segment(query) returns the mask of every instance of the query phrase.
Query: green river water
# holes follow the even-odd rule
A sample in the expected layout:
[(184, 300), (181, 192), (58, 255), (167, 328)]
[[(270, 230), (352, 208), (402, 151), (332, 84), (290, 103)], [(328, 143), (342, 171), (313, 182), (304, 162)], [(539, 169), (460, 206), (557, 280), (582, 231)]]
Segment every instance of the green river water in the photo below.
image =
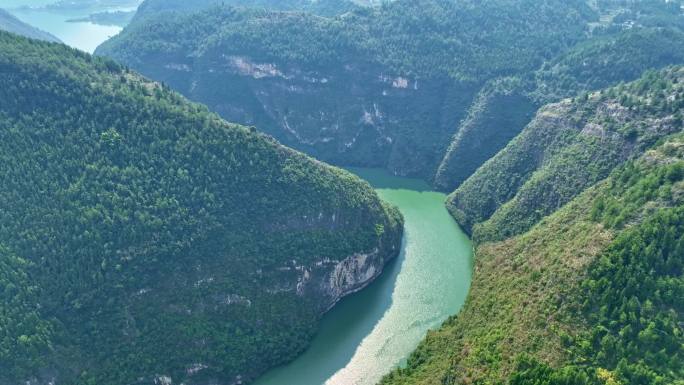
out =
[(352, 169), (351, 171), (369, 181), (383, 199), (399, 207), (405, 218), (405, 233), (401, 255), (387, 266), (383, 275), (365, 289), (342, 300), (323, 318), (318, 334), (307, 351), (290, 364), (274, 369), (256, 381), (255, 385), (373, 385), (394, 367), (402, 365), (429, 329), (436, 328), (449, 316), (457, 313), (463, 304), (470, 286), (472, 271), (472, 244), (450, 216), (444, 206), (446, 195), (431, 191), (428, 185), (420, 180), (395, 177), (384, 171), (372, 169)]

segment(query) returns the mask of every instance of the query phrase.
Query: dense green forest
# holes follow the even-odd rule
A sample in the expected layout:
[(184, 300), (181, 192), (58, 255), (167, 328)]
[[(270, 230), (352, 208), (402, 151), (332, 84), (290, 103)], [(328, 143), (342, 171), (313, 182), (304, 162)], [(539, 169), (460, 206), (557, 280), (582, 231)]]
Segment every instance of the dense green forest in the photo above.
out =
[(0, 267), (0, 384), (120, 385), (248, 383), (271, 367), (293, 360), (308, 346), (322, 314), (343, 295), (365, 286), (400, 249), (403, 219), (397, 210), (381, 201), (366, 182), (312, 158), (338, 165), (385, 168), (397, 175), (421, 177), (449, 195), (445, 207), (473, 239), (476, 257), (471, 291), (464, 308), (427, 336), (403, 366), (389, 370), (382, 385), (684, 385), (684, 10), (682, 0), (399, 0), (386, 2), (334, 0), (144, 0), (131, 24), (90, 56), (63, 46), (0, 34)]
[(495, 79), (484, 86), (469, 109), (467, 118), (462, 121), (435, 175), (434, 185), (440, 190), (451, 192), (455, 190), (489, 159), (495, 155), (530, 122), (534, 111), (544, 104), (574, 97), (585, 92), (596, 90), (638, 78), (644, 71), (684, 62), (684, 32), (669, 25), (665, 28), (641, 27), (602, 32), (596, 29), (594, 38), (583, 41), (551, 60), (546, 62), (536, 71), (520, 76)]
[[(677, 67), (665, 71), (649, 73), (636, 82), (580, 97), (565, 106), (549, 106), (541, 111), (532, 127), (538, 130), (546, 127), (564, 137), (577, 138), (552, 127), (560, 122), (574, 121), (584, 135), (595, 134), (598, 125), (607, 125), (608, 121), (594, 113), (598, 103), (614, 117), (620, 116), (620, 104), (627, 103), (633, 113), (656, 115), (613, 122), (615, 133), (602, 135), (604, 152), (611, 136), (628, 135), (634, 148), (644, 147), (639, 158), (611, 164), (597, 154), (589, 157), (591, 163), (581, 162), (586, 156), (576, 150), (591, 151), (591, 143), (554, 145), (548, 142), (541, 143), (553, 156), (528, 181), (543, 183), (547, 195), (525, 198), (533, 189), (517, 200), (528, 204), (528, 215), (545, 217), (529, 230), (495, 243), (479, 237), (475, 275), (469, 298), (463, 311), (428, 336), (411, 357), (406, 368), (395, 370), (383, 380), (382, 384), (463, 384), (482, 383), (522, 385), (680, 384), (684, 379), (684, 335), (681, 328), (684, 308), (684, 142), (681, 112), (683, 68)], [(524, 133), (510, 144), (521, 147), (520, 153), (530, 154), (529, 142)], [(502, 221), (495, 224), (504, 232), (520, 223), (518, 217), (511, 217), (509, 223)], [(525, 157), (518, 155), (506, 161), (496, 158), (486, 165), (506, 164)], [(605, 166), (611, 174), (604, 180), (593, 173)], [(510, 170), (482, 180), (496, 181), (509, 174)], [(557, 155), (563, 167), (549, 167)], [(563, 207), (549, 210), (546, 205), (551, 201)], [(500, 188), (514, 188), (515, 184), (507, 180)], [(569, 204), (563, 205), (563, 194), (568, 194)], [(577, 116), (591, 117), (583, 123)], [(593, 124), (593, 133), (586, 129)]]
[[(363, 8), (336, 18), (321, 18), (306, 12), (277, 12), (278, 7), (250, 8), (231, 7), (231, 2), (218, 3), (210, 0), (196, 13), (177, 12), (132, 24), (123, 34), (105, 43), (100, 50), (100, 54), (131, 60), (169, 49), (177, 50), (179, 45), (202, 52), (216, 50), (223, 54), (246, 54), (255, 61), (295, 62), (308, 69), (321, 69), (341, 62), (348, 62), (356, 55), (362, 54), (363, 61), (380, 63), (392, 74), (427, 78), (440, 75), (460, 80), (479, 80), (494, 74), (503, 74), (536, 68), (546, 56), (580, 39), (585, 23), (597, 17), (582, 1), (561, 1), (546, 0), (542, 2), (502, 0), (490, 1), (477, 5), (464, 1), (460, 3), (446, 0), (395, 1), (379, 7)], [(148, 0), (140, 6), (145, 16), (147, 7), (155, 7), (154, 0)], [(483, 36), (483, 23), (497, 27), (485, 31), (489, 36)], [(485, 46), (486, 42), (495, 42), (495, 47)]]
[(533, 117), (539, 105), (530, 95), (525, 83), (518, 77), (507, 77), (495, 79), (487, 83), (479, 92), (469, 109), (466, 118), (462, 120), (437, 170), (434, 180), (434, 186), (440, 190), (450, 192), (458, 187), (489, 159), (495, 155), (510, 142)]
[(364, 253), (356, 269), (380, 271), (384, 263), (397, 254), (403, 226), (399, 211), (381, 202), (369, 185), (347, 172), (322, 164), (251, 129), (226, 122), (157, 83), (150, 82), (115, 63), (62, 46), (0, 33), (0, 208), (0, 298), (0, 384), (56, 381), (60, 384), (154, 384), (160, 375), (188, 384), (251, 379), (268, 368), (292, 359), (307, 346), (321, 314), (342, 295), (366, 283), (349, 280), (329, 288), (331, 270), (341, 261)]
[(476, 242), (500, 240), (525, 232), (541, 218), (551, 213), (591, 185), (604, 178), (618, 165), (638, 155), (664, 136), (681, 130), (681, 112), (684, 107), (684, 89), (681, 68), (661, 73), (651, 72), (637, 81), (594, 93), (586, 93), (574, 99), (545, 106), (525, 129), (500, 152), (479, 169), (450, 196), (448, 206), (456, 218), (468, 230), (472, 230)]
[[(400, 0), (377, 7), (361, 8), (336, 17), (323, 17), (307, 12), (287, 12), (219, 6), (190, 13), (176, 13), (142, 18), (99, 47), (96, 54), (112, 57), (150, 77), (164, 82), (193, 100), (201, 102), (229, 120), (257, 126), (286, 144), (302, 150), (322, 160), (342, 165), (384, 167), (398, 174), (432, 178), (453, 135), (483, 83), (493, 78), (534, 71), (543, 63), (584, 39), (590, 22), (598, 20), (598, 15), (582, 1), (542, 1), (499, 0), (483, 2), (440, 0)], [(149, 0), (140, 9), (158, 4)]]
[[(139, 20), (96, 50), (98, 54), (108, 56), (169, 85), (191, 99), (205, 104), (227, 119), (256, 126), (287, 144), (333, 164), (385, 168), (397, 174), (422, 177), (444, 192), (452, 192), (529, 124), (533, 111), (547, 103), (639, 78), (644, 71), (682, 62), (683, 15), (675, 3), (662, 0), (634, 1), (557, 1), (493, 0), (482, 2), (463, 0), (402, 0), (349, 10), (335, 17), (320, 17), (298, 1), (275, 4), (261, 1), (224, 2), (206, 1), (190, 5), (166, 4), (156, 0), (146, 0), (141, 7)], [(161, 9), (184, 10), (161, 15)]]
[(577, 95), (586, 91), (596, 90), (618, 84), (624, 81), (638, 78), (646, 70), (684, 62), (684, 30), (673, 28), (647, 28), (643, 27), (623, 30), (613, 33), (609, 33), (581, 43), (544, 65), (534, 75), (535, 88), (531, 91), (532, 97), (542, 102), (550, 102)]

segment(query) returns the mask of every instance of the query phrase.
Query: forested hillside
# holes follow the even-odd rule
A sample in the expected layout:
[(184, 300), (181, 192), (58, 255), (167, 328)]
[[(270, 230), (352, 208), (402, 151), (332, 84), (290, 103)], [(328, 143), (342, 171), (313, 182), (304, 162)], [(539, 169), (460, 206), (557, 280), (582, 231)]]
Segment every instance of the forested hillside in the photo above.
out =
[[(180, 9), (156, 0), (148, 0), (141, 6), (140, 19), (120, 35), (102, 45), (96, 53), (111, 57), (169, 85), (194, 100), (201, 101), (227, 119), (259, 127), (285, 143), (334, 164), (381, 167), (401, 175), (421, 176), (443, 191), (452, 192), (481, 165), (500, 150), (530, 122), (534, 110), (547, 103), (638, 78), (646, 70), (681, 63), (683, 16), (676, 3), (657, 0), (626, 2), (494, 0), (483, 2), (464, 0), (400, 0), (377, 7), (357, 9), (334, 18), (322, 18), (300, 4), (247, 1), (206, 9), (212, 2), (193, 3), (193, 10), (155, 17), (147, 9)], [(263, 8), (259, 11), (237, 10), (225, 6), (236, 5)], [(283, 7), (304, 11), (282, 13)]]
[(664, 28), (638, 27), (605, 31), (595, 30), (593, 38), (583, 41), (551, 60), (544, 63), (540, 69), (522, 76), (497, 79), (490, 82), (483, 88), (470, 109), (467, 118), (463, 120), (436, 173), (434, 183), (437, 188), (450, 192), (457, 188), (482, 165), (501, 150), (530, 123), (535, 111), (544, 104), (571, 98), (582, 93), (637, 79), (645, 70), (662, 68), (674, 64), (684, 63), (684, 32), (670, 25)]
[[(681, 330), (684, 313), (684, 142), (682, 119), (684, 68), (678, 67), (661, 72), (653, 72), (634, 83), (583, 96), (572, 102), (544, 107), (526, 131), (484, 167), (491, 174), (479, 198), (524, 184), (513, 202), (502, 206), (506, 216), (525, 203), (527, 211), (489, 224), (493, 229), (520, 235), (498, 242), (482, 243), (478, 246), (474, 280), (465, 308), (436, 331), (430, 333), (409, 360), (407, 367), (393, 372), (384, 379), (382, 384), (453, 384), (498, 383), (528, 385), (680, 384), (684, 379), (684, 335)], [(521, 215), (536, 216), (551, 213), (528, 231), (519, 227)], [(544, 165), (525, 179), (516, 167), (531, 163)], [(611, 151), (615, 141), (628, 141), (619, 152)], [(508, 176), (497, 191), (492, 183)], [(558, 147), (548, 140), (571, 140)], [(546, 132), (532, 140), (528, 134), (533, 131)], [(569, 132), (561, 127), (570, 121), (575, 128)], [(545, 147), (546, 154), (535, 153), (536, 146)], [(611, 172), (607, 179), (599, 180), (603, 172)], [(603, 151), (593, 150), (598, 143), (605, 147)], [(629, 158), (624, 162), (614, 162), (621, 156)]]
[[(333, 18), (323, 18), (313, 14), (217, 7), (193, 13), (180, 13), (135, 21), (121, 34), (102, 45), (96, 53), (111, 57), (155, 79), (165, 82), (191, 99), (202, 102), (229, 120), (255, 125), (286, 143), (324, 160), (338, 164), (383, 167), (400, 174), (432, 178), (459, 124), (482, 85), (489, 79), (536, 70), (540, 65), (585, 38), (589, 22), (598, 20), (598, 15), (582, 1), (556, 1), (500, 0), (483, 2), (440, 0), (401, 0), (378, 7), (361, 9)], [(153, 0), (147, 0), (140, 9), (156, 4)]]
[(296, 358), (309, 344), (321, 315), (345, 295), (366, 286), (400, 250), (403, 219), (396, 209), (381, 202), (367, 183), (312, 158), (338, 165), (385, 168), (396, 175), (420, 177), (447, 194), (446, 209), (472, 237), (476, 255), (472, 288), (463, 311), (429, 334), (404, 365), (383, 378), (382, 385), (684, 385), (684, 0), (425, 0), (367, 1), (327, 0), (145, 0), (129, 25), (90, 56), (61, 46), (0, 33), (0, 260), (0, 385), (174, 385), (245, 384), (270, 368)]
[(0, 8), (0, 30), (9, 32), (35, 39), (36, 39), (54, 42), (59, 42), (59, 39), (51, 34), (40, 30), (23, 22), (8, 12)]
[(529, 94), (524, 81), (518, 77), (507, 77), (495, 79), (489, 82), (482, 88), (469, 108), (466, 118), (461, 121), (453, 138), (437, 169), (434, 181), (435, 187), (440, 190), (450, 192), (459, 186), (489, 159), (495, 155), (510, 142), (533, 117), (539, 105)]
[(60, 45), (30, 40), (2, 32), (0, 38), (0, 181), (0, 298), (0, 384), (176, 384), (237, 383), (250, 380), (268, 368), (292, 359), (307, 346), (321, 314), (347, 293), (363, 287), (382, 271), (383, 264), (398, 253), (403, 221), (397, 210), (381, 202), (369, 185), (346, 171), (335, 169), (278, 144), (275, 140), (251, 129), (229, 123), (157, 83), (150, 82), (115, 63)]
[(471, 230), (476, 242), (500, 240), (525, 232), (540, 219), (565, 204), (586, 188), (604, 178), (618, 165), (640, 154), (664, 136), (681, 130), (684, 101), (684, 88), (681, 71), (672, 71), (665, 74), (653, 72), (636, 82), (593, 93), (586, 93), (574, 99), (544, 106), (524, 131), (481, 168), (450, 196), (448, 206), (453, 215), (467, 230)]

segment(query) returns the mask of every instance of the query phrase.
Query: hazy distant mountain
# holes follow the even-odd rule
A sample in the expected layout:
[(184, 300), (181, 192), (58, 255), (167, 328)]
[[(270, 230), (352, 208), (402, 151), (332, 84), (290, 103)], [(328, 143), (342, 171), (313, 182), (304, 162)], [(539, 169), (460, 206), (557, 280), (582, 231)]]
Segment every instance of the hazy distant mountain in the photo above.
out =
[(23, 22), (8, 12), (0, 8), (0, 30), (3, 30), (31, 38), (36, 39), (54, 42), (61, 42), (58, 38), (47, 32), (43, 31)]
[(185, 12), (202, 10), (214, 6), (228, 6), (250, 8), (261, 8), (278, 11), (306, 11), (320, 15), (329, 16), (342, 14), (362, 6), (376, 5), (376, 1), (370, 0), (355, 1), (353, 0), (196, 0), (192, 1), (180, 0), (146, 0), (140, 6), (136, 16), (140, 18), (156, 16), (158, 13), (170, 11)]
[(68, 20), (70, 22), (89, 22), (100, 25), (109, 26), (118, 26), (125, 27), (135, 15), (136, 11), (132, 10), (133, 11), (109, 11), (93, 13), (85, 17), (76, 18)]
[(142, 0), (60, 0), (45, 6), (46, 9), (57, 10), (89, 10), (94, 11), (107, 10), (125, 7), (129, 7), (133, 8), (138, 6)]

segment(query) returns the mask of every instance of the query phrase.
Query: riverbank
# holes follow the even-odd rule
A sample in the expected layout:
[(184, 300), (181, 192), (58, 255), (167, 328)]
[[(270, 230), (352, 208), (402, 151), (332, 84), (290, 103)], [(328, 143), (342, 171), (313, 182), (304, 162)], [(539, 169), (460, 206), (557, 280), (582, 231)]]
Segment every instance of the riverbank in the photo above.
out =
[(394, 367), (401, 365), (430, 329), (438, 327), (445, 319), (454, 314), (462, 307), (469, 289), (472, 271), (472, 246), (468, 238), (449, 215), (444, 206), (445, 195), (431, 191), (429, 186), (421, 180), (395, 177), (382, 170), (368, 169), (352, 169), (355, 173), (370, 182), (382, 198), (399, 208), (405, 218), (405, 235), (400, 256), (386, 266), (385, 271), (379, 278), (365, 289), (342, 300), (323, 318), (320, 329), (310, 348), (301, 356), (290, 364), (274, 369), (255, 382), (256, 385), (279, 385), (288, 384), (309, 385), (373, 385)]

